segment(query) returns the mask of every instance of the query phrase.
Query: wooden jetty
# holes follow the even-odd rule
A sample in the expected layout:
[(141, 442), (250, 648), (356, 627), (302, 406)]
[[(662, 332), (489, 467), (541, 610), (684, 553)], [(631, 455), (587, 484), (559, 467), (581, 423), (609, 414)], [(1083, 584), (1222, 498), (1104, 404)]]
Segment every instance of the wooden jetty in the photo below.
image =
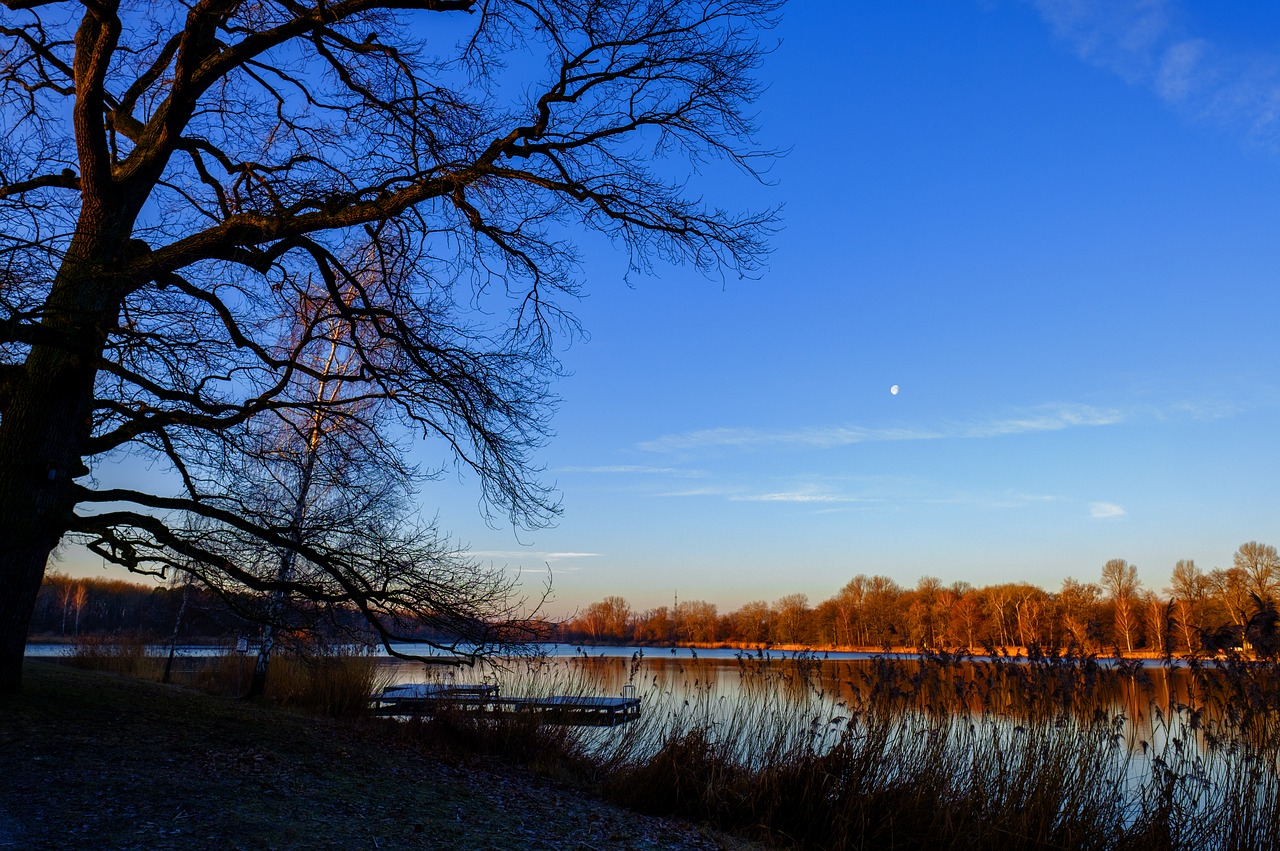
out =
[(453, 712), (494, 717), (513, 714), (530, 714), (545, 723), (579, 726), (617, 726), (640, 718), (640, 699), (634, 696), (634, 689), (618, 697), (578, 695), (557, 695), (538, 697), (502, 697), (494, 684), (450, 684), (414, 683), (387, 687), (370, 698), (370, 710), (377, 715), (397, 717), (429, 716), (442, 712)]

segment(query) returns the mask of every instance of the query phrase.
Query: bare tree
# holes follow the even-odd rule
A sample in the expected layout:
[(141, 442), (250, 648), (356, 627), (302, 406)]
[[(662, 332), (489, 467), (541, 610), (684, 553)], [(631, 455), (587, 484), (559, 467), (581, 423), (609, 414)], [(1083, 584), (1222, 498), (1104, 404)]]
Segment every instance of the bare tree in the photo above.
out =
[(1140, 606), (1148, 631), (1148, 646), (1165, 655), (1172, 654), (1172, 632), (1176, 619), (1174, 614), (1175, 608), (1174, 601), (1165, 599), (1149, 589), (1139, 595)]
[(1250, 596), (1248, 578), (1245, 572), (1238, 567), (1230, 568), (1214, 568), (1206, 575), (1206, 585), (1211, 600), (1217, 607), (1219, 617), (1225, 615), (1235, 627), (1242, 631), (1247, 623), (1252, 603)]
[(694, 600), (681, 602), (674, 608), (674, 616), (679, 626), (679, 631), (686, 641), (704, 643), (716, 641), (717, 608), (714, 604), (704, 601)]
[(1277, 588), (1280, 583), (1280, 556), (1274, 546), (1253, 541), (1241, 545), (1233, 556), (1233, 566), (1242, 573), (1245, 579), (1247, 591), (1263, 601), (1274, 601)]
[(863, 612), (867, 596), (869, 580), (865, 575), (859, 574), (847, 583), (834, 599), (838, 614), (836, 627), (835, 644), (845, 646), (857, 646), (866, 645)]
[[(401, 635), (394, 616), (403, 587), (352, 581), (362, 566), (407, 557), (407, 550), (347, 556), (334, 547), (295, 543), (287, 528), (247, 520), (209, 496), (193, 471), (210, 435), (231, 434), (266, 412), (327, 413), (330, 402), (291, 396), (297, 374), (316, 376), (300, 352), (275, 346), (299, 293), (323, 285), (349, 321), (368, 322), (395, 357), (373, 356), (357, 345), (358, 380), (342, 403), (362, 395), (389, 399), (401, 423), (441, 445), (442, 455), (478, 474), (487, 505), (526, 527), (544, 522), (557, 508), (530, 459), (545, 437), (555, 340), (575, 324), (557, 298), (576, 293), (573, 229), (599, 230), (629, 252), (632, 269), (646, 271), (657, 258), (746, 274), (757, 270), (772, 214), (727, 214), (685, 194), (687, 164), (717, 157), (752, 172), (751, 123), (744, 111), (757, 92), (758, 31), (772, 24), (781, 0), (335, 0), (209, 0), (124, 4), (117, 0), (2, 0), (0, 19), (0, 354), (0, 692), (18, 688), (26, 633), (48, 555), (68, 535), (108, 560), (143, 573), (190, 561), (210, 565), (207, 575), (263, 593), (287, 591), (327, 602), (343, 598), (373, 620), (384, 642)], [(274, 554), (290, 549), (327, 578), (313, 586), (243, 567), (207, 544), (213, 533)], [(124, 450), (166, 462), (178, 484), (161, 494), (84, 479)], [(362, 293), (349, 249), (370, 241), (387, 272), (385, 301)], [(337, 297), (346, 285), (358, 293), (349, 303)]]
[(1204, 629), (1204, 604), (1209, 591), (1209, 579), (1195, 564), (1194, 560), (1178, 560), (1172, 573), (1169, 591), (1173, 602), (1174, 614), (1188, 652), (1197, 652), (1200, 648), (1199, 637)]
[(1089, 649), (1091, 642), (1091, 624), (1096, 623), (1098, 603), (1101, 593), (1101, 587), (1091, 583), (1082, 583), (1070, 578), (1065, 578), (1058, 596), (1058, 604), (1062, 626), (1068, 637), (1068, 643), (1073, 643), (1082, 650)]
[(774, 612), (766, 601), (751, 601), (740, 607), (733, 615), (735, 635), (742, 641), (758, 644), (764, 644), (769, 642)]
[(1122, 641), (1127, 652), (1132, 652), (1139, 625), (1137, 613), (1139, 582), (1137, 578), (1137, 567), (1122, 559), (1111, 559), (1104, 566), (1101, 578), (1101, 585), (1108, 595), (1114, 607), (1114, 620), (1118, 642)]
[(807, 594), (795, 593), (780, 597), (771, 607), (772, 614), (771, 627), (774, 644), (782, 644), (806, 645), (811, 643), (808, 629), (810, 610)]
[(74, 633), (79, 636), (82, 615), (88, 601), (88, 592), (85, 583), (80, 582), (75, 584), (73, 594), (71, 600), (71, 604), (74, 611)]
[(585, 632), (592, 641), (612, 641), (623, 642), (631, 639), (634, 629), (634, 614), (626, 598), (614, 595), (589, 605), (569, 624), (569, 628), (575, 631)]
[(976, 592), (969, 590), (958, 597), (952, 606), (949, 615), (949, 621), (954, 639), (963, 649), (970, 650), (977, 646), (977, 631), (983, 619), (983, 615), (981, 603)]
[(57, 574), (51, 574), (46, 578), (52, 581), (56, 590), (56, 597), (61, 610), (61, 627), (60, 634), (64, 636), (67, 634), (67, 618), (73, 596), (77, 587), (75, 582), (65, 575)]

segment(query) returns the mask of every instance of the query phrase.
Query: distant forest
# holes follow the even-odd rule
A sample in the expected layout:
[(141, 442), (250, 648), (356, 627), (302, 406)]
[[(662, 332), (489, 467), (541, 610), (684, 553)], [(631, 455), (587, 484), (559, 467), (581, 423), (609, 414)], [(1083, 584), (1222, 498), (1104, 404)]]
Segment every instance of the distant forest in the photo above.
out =
[(908, 589), (888, 577), (857, 575), (833, 597), (812, 606), (805, 594), (790, 594), (773, 602), (755, 601), (722, 615), (712, 602), (693, 600), (636, 612), (623, 597), (611, 596), (586, 607), (560, 627), (565, 640), (582, 643), (791, 645), (820, 648), (900, 648), (945, 649), (999, 647), (1075, 647), (1087, 652), (1177, 653), (1246, 648), (1273, 654), (1279, 652), (1277, 598), (1280, 593), (1280, 560), (1275, 547), (1255, 541), (1240, 545), (1231, 567), (1203, 571), (1192, 561), (1178, 561), (1163, 591), (1145, 587), (1135, 566), (1120, 558), (1106, 562), (1096, 583), (1067, 578), (1055, 592), (1029, 583), (1006, 583), (976, 587), (964, 581), (946, 585), (927, 576)]
[[(196, 583), (152, 586), (128, 581), (93, 578), (73, 578), (56, 571), (48, 571), (39, 592), (29, 632), (29, 641), (72, 641), (79, 637), (127, 633), (155, 641), (176, 636), (179, 643), (231, 643), (241, 637), (256, 639), (262, 625), (238, 613), (256, 609), (254, 596), (243, 591), (224, 597)], [(281, 638), (288, 644), (294, 639), (309, 640), (371, 641), (373, 637), (362, 617), (353, 609), (328, 611), (320, 623), (309, 622), (304, 630)], [(442, 636), (424, 625), (414, 629), (406, 626), (406, 633), (423, 638), (438, 638)]]
[[(586, 607), (550, 633), (564, 641), (593, 644), (728, 644), (830, 648), (893, 648), (1076, 647), (1089, 652), (1199, 652), (1244, 647), (1267, 653), (1280, 653), (1280, 556), (1274, 546), (1250, 541), (1236, 550), (1231, 567), (1203, 571), (1192, 561), (1178, 561), (1163, 591), (1145, 587), (1135, 566), (1120, 558), (1106, 562), (1096, 583), (1067, 578), (1055, 592), (1029, 583), (1005, 583), (977, 587), (963, 581), (944, 586), (937, 578), (925, 577), (908, 589), (886, 576), (855, 575), (835, 596), (812, 606), (805, 594), (790, 594), (772, 602), (755, 601), (722, 615), (711, 601), (689, 600), (638, 612), (621, 596), (611, 596)], [(30, 636), (37, 641), (125, 631), (166, 638), (178, 627), (181, 641), (225, 641), (258, 632), (258, 625), (240, 616), (228, 602), (202, 586), (147, 586), (120, 580), (75, 579), (52, 570), (45, 578), (34, 612)], [(360, 629), (354, 614), (348, 628)], [(179, 623), (184, 593), (188, 602)]]
[[(228, 604), (212, 592), (197, 586), (149, 586), (126, 581), (91, 578), (75, 579), (56, 571), (48, 571), (39, 592), (29, 633), (32, 640), (127, 632), (153, 636), (168, 636), (179, 626), (180, 636), (188, 640), (225, 640), (257, 629), (247, 621), (238, 616)], [(183, 608), (184, 593), (188, 600), (180, 625), (177, 617)]]

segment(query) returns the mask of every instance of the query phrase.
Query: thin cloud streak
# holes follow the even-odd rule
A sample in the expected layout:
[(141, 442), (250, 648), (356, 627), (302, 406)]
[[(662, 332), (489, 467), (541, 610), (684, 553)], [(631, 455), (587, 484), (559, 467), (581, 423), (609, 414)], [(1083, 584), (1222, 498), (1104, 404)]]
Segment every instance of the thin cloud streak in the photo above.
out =
[(1090, 406), (1064, 406), (1045, 410), (1028, 416), (1001, 420), (973, 427), (961, 436), (975, 438), (994, 437), (1026, 433), (1053, 431), (1079, 427), (1097, 427), (1119, 424), (1127, 418), (1120, 410), (1098, 408)]
[[(855, 508), (901, 508), (925, 505), (948, 505), (986, 510), (1013, 510), (1045, 505), (1062, 501), (1059, 496), (1011, 491), (976, 493), (957, 491), (941, 493), (939, 487), (926, 482), (916, 482), (882, 486), (863, 486), (851, 492), (842, 492), (828, 483), (809, 486), (799, 484), (786, 490), (751, 490), (742, 486), (698, 489), (655, 494), (660, 497), (713, 498), (730, 502), (814, 505), (818, 514)], [(829, 508), (816, 508), (819, 506), (837, 506)]]
[(737, 495), (728, 497), (730, 501), (761, 502), (818, 503), (879, 502), (883, 500), (862, 498), (823, 493), (793, 492), (780, 492), (751, 495)]
[(559, 468), (558, 472), (569, 473), (596, 474), (614, 474), (676, 475), (695, 476), (701, 474), (697, 471), (685, 470), (680, 468), (637, 465), (603, 465), (599, 466), (568, 466)]
[(1036, 408), (1025, 415), (986, 422), (932, 429), (914, 428), (886, 428), (876, 429), (846, 426), (818, 427), (773, 432), (749, 428), (713, 428), (661, 437), (638, 444), (640, 450), (652, 452), (668, 452), (715, 448), (751, 449), (769, 447), (786, 447), (804, 449), (828, 449), (864, 443), (927, 440), (951, 438), (988, 438), (1027, 433), (1055, 431), (1071, 428), (1115, 425), (1128, 418), (1122, 411), (1085, 405), (1056, 405)]
[(603, 557), (602, 553), (582, 552), (545, 552), (524, 550), (516, 551), (492, 551), (474, 551), (469, 554), (480, 559), (499, 560), (505, 560), (553, 562), (566, 560)]

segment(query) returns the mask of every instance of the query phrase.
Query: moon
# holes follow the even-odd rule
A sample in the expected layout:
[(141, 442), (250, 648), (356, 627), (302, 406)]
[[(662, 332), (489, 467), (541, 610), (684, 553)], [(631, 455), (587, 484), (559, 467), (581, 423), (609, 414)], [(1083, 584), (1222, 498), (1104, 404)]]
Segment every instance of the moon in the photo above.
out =
[(895, 384), (891, 386), (890, 391), (891, 395), (898, 395), (899, 391), (899, 385)]

